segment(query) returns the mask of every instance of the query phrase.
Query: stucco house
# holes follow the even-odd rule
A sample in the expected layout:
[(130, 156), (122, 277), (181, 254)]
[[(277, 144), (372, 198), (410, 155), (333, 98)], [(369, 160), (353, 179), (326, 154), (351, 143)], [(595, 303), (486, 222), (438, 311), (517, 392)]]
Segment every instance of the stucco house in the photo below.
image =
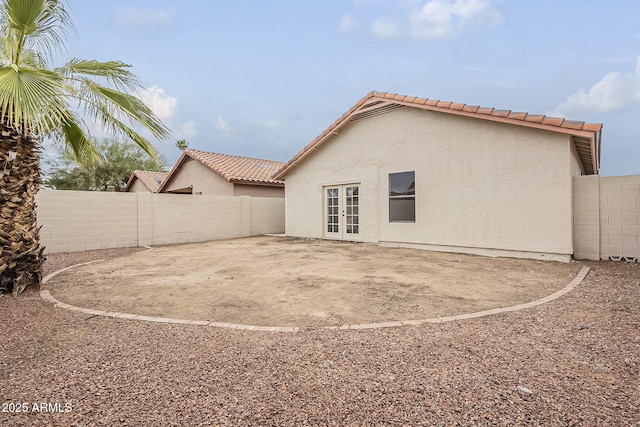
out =
[(135, 170), (130, 177), (124, 190), (126, 192), (145, 192), (158, 193), (162, 183), (168, 175), (168, 172), (145, 171), (141, 170)]
[(237, 196), (244, 195), (263, 197), (284, 197), (284, 182), (271, 177), (285, 164), (275, 161), (207, 152), (190, 149), (186, 149), (171, 170), (159, 189), (160, 193)]
[(286, 235), (301, 237), (352, 240), (401, 247), (412, 247), (451, 252), (568, 261), (574, 252), (572, 229), (573, 214), (572, 199), (573, 176), (598, 174), (602, 125), (413, 97), (372, 91), (299, 152), (274, 175), (275, 180), (286, 180)]

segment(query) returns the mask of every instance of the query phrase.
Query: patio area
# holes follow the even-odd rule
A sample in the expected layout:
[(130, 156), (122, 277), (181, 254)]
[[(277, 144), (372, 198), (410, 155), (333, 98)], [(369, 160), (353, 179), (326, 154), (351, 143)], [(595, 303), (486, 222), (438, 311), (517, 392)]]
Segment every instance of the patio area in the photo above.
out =
[(151, 250), (75, 268), (53, 277), (45, 286), (57, 300), (79, 307), (146, 316), (279, 327), (322, 327), (433, 318), (465, 314), (526, 303), (547, 296), (566, 286), (581, 269), (581, 263), (561, 263), (431, 252), (413, 249), (386, 248), (368, 244), (262, 236), (202, 243), (157, 247)]

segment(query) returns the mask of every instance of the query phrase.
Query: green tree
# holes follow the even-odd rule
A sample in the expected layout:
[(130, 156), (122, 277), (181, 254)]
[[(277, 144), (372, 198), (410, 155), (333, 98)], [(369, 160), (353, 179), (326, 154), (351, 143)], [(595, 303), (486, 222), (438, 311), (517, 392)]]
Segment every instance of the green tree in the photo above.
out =
[(45, 175), (44, 184), (48, 187), (59, 190), (114, 191), (121, 191), (126, 185), (130, 176), (135, 170), (162, 171), (167, 169), (167, 162), (162, 156), (158, 156), (158, 161), (153, 160), (141, 149), (136, 145), (130, 142), (122, 142), (106, 139), (94, 144), (100, 161), (84, 165), (78, 165), (72, 153), (67, 150), (61, 150), (58, 154), (58, 158), (50, 172)]
[(176, 141), (176, 147), (180, 149), (181, 151), (185, 151), (188, 147), (188, 143), (185, 139), (181, 139)]
[(34, 199), (41, 181), (40, 154), (42, 137), (52, 137), (61, 140), (79, 162), (90, 163), (99, 158), (81, 118), (88, 117), (103, 125), (106, 131), (119, 138), (131, 140), (155, 158), (155, 150), (148, 140), (133, 128), (142, 124), (155, 138), (166, 139), (170, 133), (166, 127), (142, 101), (135, 96), (135, 91), (141, 87), (137, 79), (129, 70), (130, 66), (118, 61), (103, 62), (73, 58), (60, 68), (50, 66), (53, 55), (64, 47), (65, 32), (73, 27), (62, 2), (55, 0), (2, 0), (0, 12), (0, 291), (11, 292), (16, 296), (29, 286), (39, 288), (44, 257), (39, 238)]

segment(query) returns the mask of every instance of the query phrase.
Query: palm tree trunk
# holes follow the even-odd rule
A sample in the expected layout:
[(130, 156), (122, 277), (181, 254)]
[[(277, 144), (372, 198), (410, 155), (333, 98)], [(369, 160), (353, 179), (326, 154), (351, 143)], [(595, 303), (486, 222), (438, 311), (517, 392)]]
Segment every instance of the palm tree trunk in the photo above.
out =
[(44, 259), (43, 252), (39, 239), (39, 229), (37, 225), (35, 197), (41, 181), (40, 172), (40, 145), (36, 137), (23, 135), (6, 125), (0, 124), (0, 292), (9, 292), (18, 295), (28, 287), (39, 289)]

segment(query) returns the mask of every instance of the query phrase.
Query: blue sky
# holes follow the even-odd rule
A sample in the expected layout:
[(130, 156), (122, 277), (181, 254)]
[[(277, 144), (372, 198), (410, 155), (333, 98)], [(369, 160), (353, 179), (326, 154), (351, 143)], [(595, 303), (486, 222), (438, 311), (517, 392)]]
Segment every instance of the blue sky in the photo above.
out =
[(269, 1), (123, 0), (98, 1), (68, 0), (67, 4), (77, 32), (69, 35), (68, 56), (101, 60), (118, 60), (131, 64), (146, 89), (142, 95), (173, 132), (170, 140), (153, 143), (171, 164), (180, 156), (174, 140), (185, 138), (193, 149), (286, 161), (371, 90), (375, 90), (603, 123), (602, 176), (640, 174), (640, 2), (633, 0), (540, 0), (534, 1), (506, 0), (273, 0)]

